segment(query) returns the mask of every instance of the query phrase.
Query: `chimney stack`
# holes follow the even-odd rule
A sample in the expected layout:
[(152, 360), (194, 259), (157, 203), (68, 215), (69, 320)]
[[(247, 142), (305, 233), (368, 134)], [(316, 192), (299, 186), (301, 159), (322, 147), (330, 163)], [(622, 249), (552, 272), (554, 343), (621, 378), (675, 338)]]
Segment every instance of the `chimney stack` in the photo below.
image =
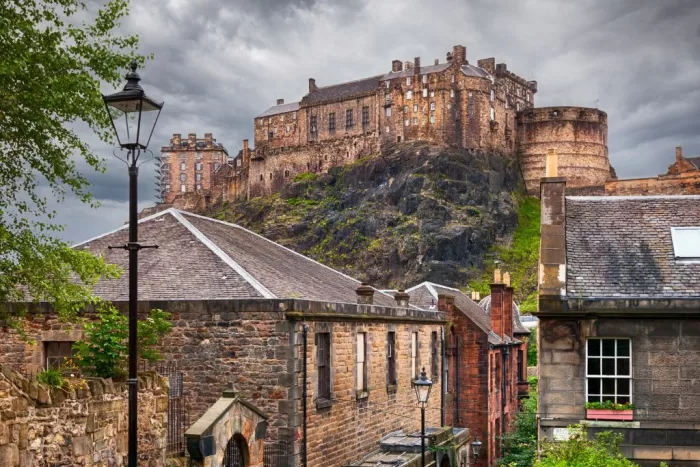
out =
[(439, 59), (436, 58), (434, 61), (434, 65), (438, 65), (439, 63)]
[(173, 134), (173, 136), (171, 140), (171, 143), (175, 145), (180, 145), (181, 141), (181, 134)]
[(506, 286), (510, 287), (511, 283), (511, 279), (510, 274), (509, 272), (505, 272), (503, 275), (503, 282)]
[(482, 59), (477, 62), (478, 66), (488, 72), (488, 73), (493, 75), (495, 72), (495, 58), (488, 58), (486, 59)]
[(392, 72), (401, 72), (403, 68), (403, 64), (402, 64), (401, 60), (393, 60), (392, 63)]
[(558, 156), (553, 148), (549, 148), (547, 151), (546, 162), (546, 177), (550, 178), (553, 177), (557, 177), (558, 173)]
[(277, 105), (283, 105), (284, 103), (284, 99), (277, 99)]
[(491, 324), (491, 328), (495, 334), (502, 338), (504, 334), (504, 303), (505, 285), (500, 282), (500, 271), (496, 270), (499, 272), (498, 277), (499, 280), (490, 285), (491, 293), (491, 306), (490, 310)]
[(412, 69), (413, 67), (413, 63), (409, 61), (406, 61), (405, 64), (404, 69), (407, 71)]
[(455, 297), (453, 295), (443, 294), (438, 294), (438, 303), (437, 310), (443, 312), (449, 312), (454, 304)]
[(206, 146), (209, 148), (211, 148), (213, 144), (213, 134), (211, 133), (205, 133), (204, 137)]
[(420, 57), (415, 57), (414, 60), (414, 74), (417, 75), (420, 73), (421, 62), (420, 61)]
[(540, 188), (541, 210), (541, 226), (540, 257), (538, 273), (539, 311), (550, 304), (558, 310), (560, 297), (566, 293), (566, 265), (565, 230), (565, 197), (566, 179), (562, 177), (550, 177), (541, 179)]
[(372, 305), (373, 301), (374, 289), (368, 284), (363, 282), (356, 290), (357, 298), (357, 303), (360, 304)]
[[(188, 142), (191, 144), (196, 144), (196, 133), (189, 133), (188, 136)], [(193, 146), (190, 146), (190, 148), (193, 148)]]
[[(507, 284), (506, 285), (503, 290), (503, 323), (504, 321), (503, 330), (504, 334), (513, 339), (513, 297), (514, 289)], [(506, 273), (509, 279), (509, 273)]]
[(676, 162), (680, 162), (682, 159), (682, 148), (681, 146), (677, 146), (675, 150)]
[(250, 161), (250, 160), (249, 139), (243, 139), (243, 152), (242, 156), (243, 162), (242, 160), (243, 167), (249, 167)]
[(316, 82), (314, 78), (309, 78), (309, 93), (311, 93), (317, 90)]
[(396, 302), (397, 307), (408, 308), (409, 306), (410, 294), (406, 293), (404, 289), (399, 289), (395, 295), (394, 294), (394, 298)]
[(461, 65), (461, 64), (465, 64), (467, 63), (466, 54), (466, 47), (461, 45), (455, 45), (453, 48), (453, 53), (452, 51), (453, 58), (455, 62)]
[(497, 267), (494, 271), (494, 283), (498, 283), (497, 284), (502, 282), (501, 274), (501, 270), (498, 268)]

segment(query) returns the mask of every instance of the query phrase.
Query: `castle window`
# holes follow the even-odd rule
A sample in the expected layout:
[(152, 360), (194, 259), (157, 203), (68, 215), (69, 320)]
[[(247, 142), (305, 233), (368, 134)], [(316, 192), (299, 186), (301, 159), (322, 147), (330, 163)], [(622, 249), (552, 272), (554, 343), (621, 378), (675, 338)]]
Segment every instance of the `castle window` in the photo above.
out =
[(491, 114), (490, 117), (492, 121), (495, 120), (495, 109), (493, 108), (491, 108), (490, 111)]
[(311, 133), (316, 133), (317, 131), (317, 117), (315, 116), (311, 116), (310, 119), (310, 123)]
[(71, 358), (73, 354), (73, 343), (69, 341), (52, 341), (44, 343), (45, 369), (54, 368), (58, 369), (66, 360)]
[(186, 174), (181, 174), (180, 176), (180, 180), (184, 182), (185, 180), (186, 182)]
[(405, 119), (405, 122), (404, 123), (406, 127), (409, 127), (410, 125), (410, 119)]
[(521, 102), (516, 102), (516, 111), (520, 111), (521, 108), (520, 103)]
[(412, 99), (412, 91), (410, 90), (408, 91), (407, 91), (406, 95), (406, 99)]
[(203, 166), (202, 162), (197, 162), (196, 165), (196, 169), (197, 171), (201, 171)]
[(433, 90), (432, 92), (431, 90), (430, 95), (431, 98), (435, 96), (435, 92)]
[(428, 95), (428, 91), (427, 89), (423, 89), (423, 97), (427, 97)]
[(258, 122), (260, 127), (261, 126), (263, 125), (263, 119), (259, 119)]
[(404, 105), (403, 111), (404, 113), (408, 113), (408, 106), (406, 105)]
[(346, 128), (352, 127), (354, 125), (353, 118), (353, 109), (347, 109), (346, 112)]
[(557, 117), (559, 116), (559, 112), (555, 110), (556, 111), (552, 111), (551, 114), (552, 117)]
[(317, 333), (317, 356), (318, 378), (318, 398), (321, 399), (329, 400), (331, 396), (331, 376), (330, 365), (331, 361), (330, 356), (330, 332)]
[(269, 179), (272, 180), (272, 173), (269, 173)]
[(264, 179), (262, 173), (260, 176), (260, 181), (263, 181)]
[(289, 171), (287, 170), (286, 169), (284, 173), (285, 177), (289, 177)]
[(181, 192), (186, 192), (186, 186), (187, 185), (183, 184), (181, 186)]
[(201, 184), (196, 184), (196, 190), (199, 191), (203, 188), (202, 187)]
[(418, 120), (417, 117), (414, 117), (413, 120), (413, 125), (417, 125), (418, 124)]
[(356, 391), (367, 391), (367, 376), (366, 345), (366, 333), (361, 332), (356, 335), (357, 342), (356, 361)]
[(385, 108), (385, 113), (386, 117), (391, 117), (391, 107), (389, 106)]
[(425, 84), (429, 83), (428, 82), (428, 76), (429, 75), (426, 74), (422, 75), (422, 82)]
[(368, 106), (364, 106), (362, 109), (362, 124), (364, 125), (368, 125), (369, 123), (369, 108)]
[(290, 133), (291, 129), (291, 125), (286, 125), (286, 132), (289, 133)]
[(284, 114), (280, 116), (280, 121), (283, 122), (284, 122), (285, 117)]
[(631, 357), (631, 339), (592, 338), (587, 340), (586, 352), (587, 402), (602, 402), (611, 401), (617, 403), (624, 403), (631, 402), (631, 376), (632, 372)]
[[(215, 171), (218, 170), (218, 169), (220, 165), (218, 162), (215, 162), (214, 165), (214, 169)], [(240, 159), (237, 160), (237, 165), (241, 166), (240, 165)]]
[(506, 96), (504, 104), (505, 108), (508, 109), (509, 105), (509, 98), (510, 97)]
[(436, 107), (436, 106), (435, 102), (431, 102), (430, 105), (430, 109), (431, 111), (435, 111)]
[(390, 127), (388, 126), (385, 127), (385, 132), (388, 133), (390, 132)]
[(455, 77), (453, 74), (451, 78), (451, 83), (455, 83)]
[(397, 142), (401, 142), (401, 136), (397, 136)]
[(329, 131), (335, 131), (335, 113), (330, 113), (329, 116)]
[(187, 166), (186, 167), (186, 162), (181, 162), (181, 171), (182, 171), (186, 170)]
[(490, 92), (490, 100), (492, 103), (495, 99), (495, 93), (493, 89)]
[(171, 185), (170, 184), (166, 184), (165, 186), (165, 190), (166, 192), (170, 192), (171, 188)]
[(430, 116), (430, 124), (435, 124), (435, 116)]
[(297, 112), (295, 112), (297, 111), (293, 112), (293, 120), (296, 120), (297, 118)]
[(526, 93), (526, 100), (529, 104), (530, 100), (530, 93), (528, 93), (530, 92)]
[(386, 89), (389, 89), (390, 87), (390, 82), (388, 79), (385, 84), (386, 84)]
[(201, 173), (197, 173), (196, 176), (196, 181), (201, 181), (202, 179), (202, 175)]
[[(396, 385), (397, 378), (396, 377), (396, 371), (395, 340), (396, 332), (388, 332), (387, 337), (387, 385)], [(398, 140), (400, 143), (400, 136)]]
[(273, 131), (269, 131), (268, 134), (268, 139), (271, 140), (274, 138), (274, 133)]
[(411, 354), (411, 382), (417, 378), (418, 370), (417, 368), (418, 364), (418, 333), (414, 331), (411, 335), (411, 348), (410, 346)]
[(411, 78), (410, 76), (406, 78), (406, 85), (410, 86), (411, 84), (412, 86), (412, 76)]
[(418, 104), (414, 104), (413, 109), (414, 112), (418, 112)]
[(272, 117), (268, 118), (268, 124), (272, 124), (272, 118), (270, 118)]

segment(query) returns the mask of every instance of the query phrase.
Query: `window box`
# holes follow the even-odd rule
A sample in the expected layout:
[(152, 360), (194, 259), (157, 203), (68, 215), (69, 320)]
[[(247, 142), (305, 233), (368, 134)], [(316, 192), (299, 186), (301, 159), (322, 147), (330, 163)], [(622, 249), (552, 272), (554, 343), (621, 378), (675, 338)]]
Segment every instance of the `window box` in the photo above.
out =
[(589, 420), (605, 420), (628, 421), (633, 421), (633, 410), (623, 410), (601, 409), (586, 409), (586, 418)]

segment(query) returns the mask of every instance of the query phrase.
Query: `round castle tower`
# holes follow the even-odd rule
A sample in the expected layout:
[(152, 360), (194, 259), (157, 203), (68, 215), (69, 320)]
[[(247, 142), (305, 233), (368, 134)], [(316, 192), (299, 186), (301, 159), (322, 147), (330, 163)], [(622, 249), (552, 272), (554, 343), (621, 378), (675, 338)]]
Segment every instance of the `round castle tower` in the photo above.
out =
[(540, 180), (544, 176), (548, 149), (554, 149), (558, 157), (558, 176), (567, 177), (567, 188), (603, 186), (610, 175), (607, 142), (607, 114), (598, 108), (568, 107), (549, 107), (526, 109), (518, 114), (517, 135), (521, 153), (521, 165), (526, 187), (528, 193), (538, 195)]

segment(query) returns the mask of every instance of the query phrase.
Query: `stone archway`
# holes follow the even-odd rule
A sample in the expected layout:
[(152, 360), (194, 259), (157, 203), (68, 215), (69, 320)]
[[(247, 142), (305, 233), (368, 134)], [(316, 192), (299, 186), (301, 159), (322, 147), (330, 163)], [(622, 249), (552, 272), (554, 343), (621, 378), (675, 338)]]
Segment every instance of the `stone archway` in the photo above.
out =
[(249, 464), (249, 459), (248, 444), (245, 438), (240, 433), (236, 433), (228, 441), (224, 455), (223, 463), (223, 467), (247, 467)]

